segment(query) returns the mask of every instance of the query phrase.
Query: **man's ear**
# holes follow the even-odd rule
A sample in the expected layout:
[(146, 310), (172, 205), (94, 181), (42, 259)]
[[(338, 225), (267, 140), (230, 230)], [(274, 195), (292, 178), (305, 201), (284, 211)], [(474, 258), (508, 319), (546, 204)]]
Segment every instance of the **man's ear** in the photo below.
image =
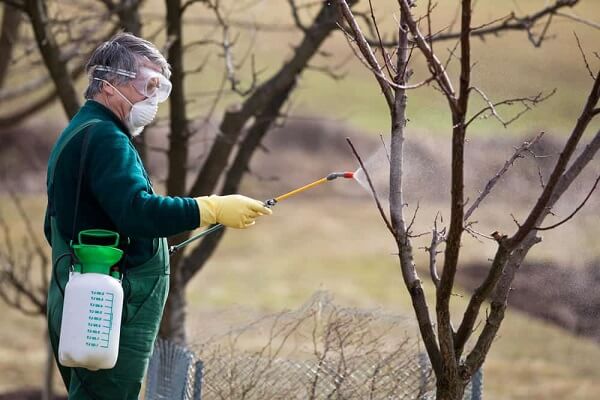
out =
[(115, 95), (115, 92), (113, 87), (109, 84), (103, 81), (101, 81), (102, 87), (101, 86), (101, 91), (107, 96), (111, 96)]

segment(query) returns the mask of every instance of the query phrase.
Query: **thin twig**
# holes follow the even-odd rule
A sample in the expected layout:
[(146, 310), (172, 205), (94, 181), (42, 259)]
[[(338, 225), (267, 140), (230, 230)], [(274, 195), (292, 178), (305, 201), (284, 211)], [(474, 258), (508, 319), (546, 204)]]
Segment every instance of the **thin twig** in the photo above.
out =
[(380, 214), (386, 225), (389, 231), (396, 237), (396, 233), (384, 211), (373, 183), (369, 174), (360, 156), (352, 142), (350, 138), (347, 137), (346, 140), (351, 148), (352, 151), (364, 173), (367, 179), (369, 186), (371, 190), (378, 209)]
[(380, 139), (387, 158), (388, 159), (388, 163), (391, 163), (390, 155), (388, 150), (386, 146), (386, 144), (384, 138), (382, 134), (380, 134)]
[[(388, 79), (382, 72), (382, 67), (377, 63), (374, 54), (371, 49), (358, 43), (357, 39), (339, 24), (337, 25), (344, 34), (351, 49), (358, 60), (369, 70), (373, 73), (380, 84), (385, 96), (386, 90), (391, 88), (405, 90), (411, 90), (419, 88), (431, 82), (437, 78), (433, 76), (415, 84), (409, 85), (400, 85)], [(356, 43), (358, 50), (351, 43)], [(388, 89), (383, 90), (384, 86)], [(368, 61), (370, 60), (375, 60), (375, 61)]]
[[(475, 121), (475, 120), (487, 111), (490, 111), (503, 126), (506, 127), (518, 119), (525, 113), (531, 110), (531, 106), (535, 106), (551, 97), (556, 93), (556, 88), (546, 95), (541, 92), (534, 96), (507, 99), (494, 103), (491, 102), (484, 92), (474, 86), (469, 89), (476, 91), (484, 100), (487, 104), (487, 106), (483, 108), (473, 115), (464, 125), (468, 126)], [(512, 118), (506, 121), (501, 117), (497, 111), (497, 107), (505, 105), (511, 106), (515, 103), (521, 103), (524, 107), (524, 109), (518, 113)]]
[(573, 32), (574, 35), (579, 49), (583, 59), (586, 68), (589, 74), (593, 80), (595, 80), (595, 76), (588, 62), (584, 51), (580, 42), (580, 40), (576, 32)]
[(567, 18), (583, 24), (597, 29), (600, 29), (600, 23), (593, 21), (588, 20), (578, 16), (574, 14), (569, 14), (561, 12), (555, 12), (555, 15)]
[(535, 230), (540, 231), (544, 231), (553, 229), (565, 223), (575, 216), (576, 213), (583, 208), (586, 203), (596, 188), (600, 180), (600, 176), (598, 176), (592, 188), (583, 201), (570, 215), (561, 221), (555, 224), (545, 227), (538, 227), (534, 228)]
[(384, 64), (388, 73), (390, 77), (394, 76), (391, 71), (389, 66), (388, 59), (386, 56), (386, 51), (382, 40), (377, 22), (374, 13), (372, 2), (372, 0), (369, 0), (370, 13), (374, 28), (376, 32), (379, 42), (383, 57), (384, 61)]
[(470, 207), (465, 213), (463, 220), (467, 221), (475, 210), (478, 208), (481, 203), (490, 193), (499, 180), (508, 170), (521, 155), (533, 146), (541, 139), (545, 132), (541, 131), (533, 140), (523, 142), (520, 147), (516, 149), (514, 153), (505, 163), (501, 169), (497, 172), (493, 178), (489, 180), (484, 189)]
[(434, 227), (432, 230), (432, 237), (431, 241), (430, 246), (424, 249), (429, 253), (429, 263), (430, 275), (433, 282), (436, 288), (438, 288), (440, 284), (440, 279), (437, 270), (437, 255), (441, 253), (437, 249), (438, 245), (445, 241), (446, 228), (444, 227), (440, 232), (438, 229), (438, 217), (441, 217), (439, 210), (434, 220)]
[(412, 226), (413, 226), (416, 219), (416, 217), (420, 207), (420, 205), (419, 201), (417, 201), (417, 205), (415, 209), (414, 213), (410, 222), (407, 228), (406, 229), (407, 235), (411, 236), (411, 232)]

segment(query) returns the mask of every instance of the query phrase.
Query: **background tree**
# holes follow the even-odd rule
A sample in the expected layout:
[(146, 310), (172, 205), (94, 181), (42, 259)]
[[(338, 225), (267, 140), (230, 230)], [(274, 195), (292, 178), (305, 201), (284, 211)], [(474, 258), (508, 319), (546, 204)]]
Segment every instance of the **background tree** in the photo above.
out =
[[(244, 64), (234, 56), (236, 32), (228, 20), (228, 4), (218, 0), (165, 0), (165, 19), (160, 21), (157, 32), (166, 31), (165, 44), (167, 58), (172, 67), (172, 92), (169, 100), (167, 164), (166, 191), (168, 195), (202, 196), (214, 193), (227, 194), (237, 192), (253, 155), (276, 120), (283, 117), (282, 108), (293, 92), (299, 75), (310, 67), (309, 63), (317, 55), (322, 44), (337, 28), (340, 16), (337, 9), (327, 2), (299, 5), (293, 0), (288, 2), (296, 24), (294, 28), (303, 34), (290, 57), (270, 76), (262, 81), (250, 56), (250, 82), (245, 85), (238, 76)], [(46, 89), (36, 100), (27, 100), (23, 106), (0, 117), (0, 126), (9, 126), (20, 122), (58, 99), (68, 118), (72, 117), (82, 103), (75, 89), (77, 79), (81, 77), (87, 56), (94, 47), (120, 29), (135, 30), (144, 24), (139, 15), (140, 1), (115, 2), (104, 0), (83, 2), (28, 0), (3, 0), (4, 6), (16, 9), (28, 17), (28, 33), (19, 36), (19, 44), (26, 52), (15, 61), (32, 66), (42, 64), (44, 68), (39, 81), (29, 81), (18, 88), (0, 92), (0, 99), (14, 101)], [(201, 167), (190, 175), (189, 152), (191, 140), (197, 132), (193, 119), (207, 121), (215, 118), (216, 104), (221, 101), (225, 86), (213, 96), (212, 105), (206, 115), (194, 119), (189, 116), (188, 108), (194, 97), (186, 89), (186, 78), (202, 71), (202, 65), (193, 71), (184, 68), (186, 50), (203, 45), (207, 52), (220, 52), (226, 82), (230, 91), (238, 95), (238, 103), (227, 108), (220, 119), (216, 137), (210, 145)], [(161, 335), (180, 342), (185, 342), (185, 288), (193, 276), (202, 269), (218, 246), (226, 231), (222, 230), (204, 239), (186, 254), (176, 254), (171, 260), (171, 289), (161, 328)], [(183, 37), (184, 15), (193, 11), (210, 13), (222, 35), (220, 40), (206, 38), (189, 40)], [(302, 21), (298, 10), (314, 8), (314, 18), (308, 23)], [(236, 2), (235, 6), (242, 8), (250, 6), (252, 2)], [(186, 234), (172, 239), (178, 241), (190, 236)], [(203, 8), (194, 8), (195, 3), (201, 4)], [(351, 6), (355, 4), (354, 0), (347, 3)], [(57, 9), (53, 14), (48, 9)], [(142, 146), (142, 155), (146, 148)]]
[[(15, 230), (15, 226), (11, 226), (0, 213), (0, 230), (3, 243), (0, 247), (0, 299), (11, 307), (28, 316), (46, 318), (47, 295), (50, 273), (52, 267), (45, 244), (41, 243), (35, 229), (36, 224), (31, 221), (19, 196), (11, 189), (9, 194), (16, 212), (19, 216), (25, 236), (19, 239), (19, 243), (15, 244), (11, 231)], [(54, 358), (46, 328), (44, 331), (44, 340), (47, 349), (44, 370), (44, 377), (42, 389), (42, 400), (49, 400), (53, 398), (53, 379), (55, 367)]]
[[(539, 47), (547, 36), (552, 19), (562, 8), (575, 6), (579, 1), (559, 0), (536, 13), (522, 18), (512, 15), (479, 27), (471, 26), (473, 6), (470, 0), (461, 0), (460, 31), (456, 33), (432, 33), (431, 18), (433, 7), (430, 1), (421, 18), (413, 15), (414, 2), (410, 0), (398, 0), (400, 16), (397, 40), (391, 43), (383, 43), (371, 3), (372, 30), (377, 37), (366, 39), (346, 1), (337, 0), (336, 4), (343, 14), (350, 43), (378, 82), (389, 109), (391, 121), (389, 219), (382, 207), (370, 178), (369, 182), (382, 217), (397, 244), (401, 270), (419, 325), (419, 329), (437, 379), (437, 399), (462, 399), (465, 387), (473, 375), (482, 365), (503, 320), (512, 281), (529, 250), (542, 239), (537, 232), (555, 228), (566, 222), (583, 206), (594, 190), (600, 178), (596, 179), (585, 199), (568, 217), (550, 226), (542, 227), (544, 220), (556, 202), (569, 188), (572, 182), (594, 157), (600, 147), (600, 131), (596, 133), (583, 150), (574, 158), (578, 145), (593, 118), (600, 114), (600, 72), (593, 73), (583, 53), (585, 64), (594, 82), (582, 112), (565, 144), (550, 176), (524, 222), (515, 221), (517, 228), (511, 235), (496, 231), (489, 235), (479, 233), (473, 227), (475, 223), (470, 217), (516, 158), (541, 138), (542, 134), (523, 144), (491, 180), (470, 207), (466, 209), (464, 181), (464, 165), (465, 143), (468, 127), (482, 115), (489, 114), (506, 126), (515, 119), (505, 120), (498, 111), (499, 106), (520, 103), (528, 109), (549, 96), (543, 95), (492, 102), (485, 93), (471, 83), (472, 67), (471, 38), (516, 29), (524, 30), (533, 44)], [(423, 287), (414, 262), (411, 229), (417, 214), (408, 223), (404, 213), (405, 203), (403, 189), (403, 146), (405, 139), (407, 91), (432, 83), (445, 97), (452, 116), (451, 211), (449, 228), (439, 229), (436, 215), (432, 232), (429, 270), (434, 284), (436, 301), (434, 319), (430, 314)], [(472, 295), (459, 325), (456, 329), (451, 322), (450, 305), (464, 232), (496, 242), (497, 249), (487, 275)], [(411, 55), (417, 49), (427, 62), (429, 77), (417, 84), (409, 84)], [(451, 38), (459, 38), (447, 62), (442, 62), (434, 50), (433, 42)], [(482, 328), (474, 337), (474, 344), (468, 348), (467, 343), (475, 333), (481, 308), (487, 300), (491, 302)], [(447, 65), (453, 57), (459, 61), (458, 89), (454, 88)], [(471, 94), (480, 95), (487, 105), (476, 113), (468, 113)], [(444, 244), (443, 272), (438, 276), (436, 261), (438, 246)], [(423, 20), (427, 21), (428, 34), (420, 31)], [(392, 45), (396, 47), (394, 57), (385, 50)], [(541, 22), (541, 33), (535, 34), (534, 29)], [(378, 61), (374, 50), (380, 50)], [(364, 164), (352, 147), (363, 168)], [(455, 54), (457, 46), (461, 52)]]

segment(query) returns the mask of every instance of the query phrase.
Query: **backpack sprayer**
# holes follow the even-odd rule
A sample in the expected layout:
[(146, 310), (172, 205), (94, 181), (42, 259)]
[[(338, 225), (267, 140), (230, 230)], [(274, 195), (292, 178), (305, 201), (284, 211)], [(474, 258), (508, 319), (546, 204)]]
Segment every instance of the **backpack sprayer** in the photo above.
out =
[[(123, 257), (123, 251), (118, 249), (119, 233), (97, 229), (83, 231), (79, 233), (77, 244), (72, 240), (70, 244), (70, 250), (56, 260), (53, 270), (56, 275), (58, 261), (64, 257), (71, 257), (71, 272), (64, 291), (59, 286), (64, 298), (59, 347), (59, 359), (61, 366), (82, 367), (90, 370), (111, 369), (117, 361), (124, 294), (120, 279), (120, 274), (112, 267)], [(322, 184), (342, 177), (347, 179), (354, 178), (354, 172), (336, 172), (304, 186), (264, 202), (266, 207), (272, 207), (281, 201)], [(199, 233), (180, 243), (169, 248), (169, 254), (173, 254), (183, 247), (211, 233), (222, 229), (224, 225), (218, 224)]]
[[(265, 206), (271, 208), (281, 201), (327, 182), (333, 181), (338, 178), (343, 178), (350, 179), (354, 178), (354, 172), (333, 172), (325, 177), (274, 198), (264, 201)], [(170, 246), (169, 250), (169, 254), (172, 255), (180, 249), (197, 240), (209, 234), (224, 228), (223, 224), (217, 224), (212, 227), (201, 232), (176, 245)]]

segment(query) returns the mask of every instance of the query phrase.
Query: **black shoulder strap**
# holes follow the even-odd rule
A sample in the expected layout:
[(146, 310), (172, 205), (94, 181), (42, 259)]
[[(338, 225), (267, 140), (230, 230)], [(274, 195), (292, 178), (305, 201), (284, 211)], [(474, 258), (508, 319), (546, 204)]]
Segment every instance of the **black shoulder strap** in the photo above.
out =
[(84, 134), (84, 138), (83, 140), (80, 160), (79, 173), (77, 187), (75, 206), (74, 212), (72, 232), (71, 239), (73, 243), (75, 241), (76, 227), (78, 216), (78, 211), (81, 191), (81, 187), (82, 183), (86, 156), (89, 143), (89, 134), (87, 129)]

